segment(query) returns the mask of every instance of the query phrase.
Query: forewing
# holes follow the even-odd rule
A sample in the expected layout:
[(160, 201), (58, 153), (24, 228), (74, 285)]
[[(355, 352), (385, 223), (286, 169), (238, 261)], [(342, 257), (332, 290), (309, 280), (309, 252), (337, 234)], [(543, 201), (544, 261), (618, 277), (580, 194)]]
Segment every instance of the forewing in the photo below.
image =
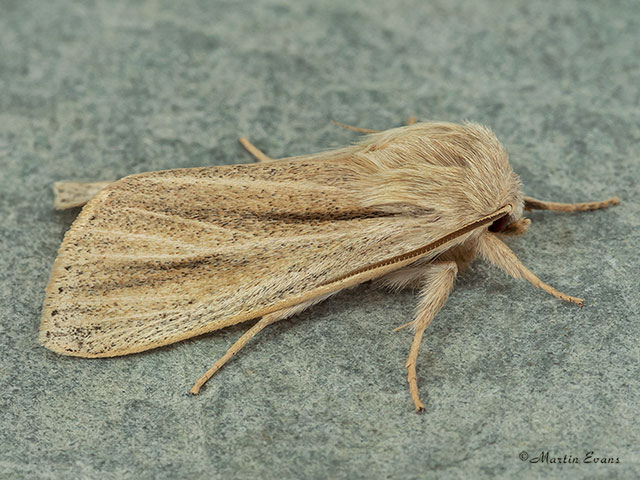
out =
[(131, 176), (112, 184), (88, 203), (67, 233), (55, 261), (44, 304), (40, 339), (48, 348), (64, 354), (82, 356), (115, 356), (141, 351), (207, 332), (273, 311), (314, 288), (356, 269), (394, 257), (430, 242), (422, 219), (416, 215), (402, 215), (360, 206), (357, 180), (338, 160), (306, 162), (299, 160), (264, 164), (172, 170)]

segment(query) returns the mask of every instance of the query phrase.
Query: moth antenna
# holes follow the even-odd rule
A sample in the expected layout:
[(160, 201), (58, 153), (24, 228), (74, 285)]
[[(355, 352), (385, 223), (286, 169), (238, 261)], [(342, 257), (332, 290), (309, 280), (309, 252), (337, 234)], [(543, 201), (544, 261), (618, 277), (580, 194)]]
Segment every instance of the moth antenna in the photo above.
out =
[(613, 197), (604, 201), (594, 202), (572, 203), (563, 203), (542, 201), (531, 197), (524, 197), (525, 207), (526, 210), (548, 210), (565, 212), (582, 211), (587, 211), (600, 209), (616, 205), (620, 203), (618, 197)]
[(239, 137), (239, 143), (259, 162), (269, 162), (274, 160), (268, 156), (254, 145), (245, 137)]
[(357, 127), (346, 124), (332, 120), (331, 119), (331, 123), (336, 126), (349, 130), (361, 133), (378, 133), (379, 131), (380, 130), (369, 129)]
[(482, 256), (501, 269), (506, 273), (517, 279), (523, 278), (536, 287), (562, 300), (583, 306), (583, 299), (571, 296), (563, 293), (542, 281), (526, 267), (521, 262), (514, 252), (503, 242), (495, 235), (487, 233), (480, 237), (479, 246), (479, 250)]
[(457, 264), (453, 261), (448, 262), (441, 262), (429, 265), (426, 271), (425, 284), (420, 296), (420, 302), (415, 320), (410, 324), (415, 325), (415, 334), (405, 366), (408, 370), (407, 376), (409, 385), (410, 394), (417, 412), (424, 411), (425, 408), (420, 399), (418, 389), (416, 367), (418, 354), (424, 332), (435, 316), (445, 303), (453, 287), (454, 281), (458, 271)]

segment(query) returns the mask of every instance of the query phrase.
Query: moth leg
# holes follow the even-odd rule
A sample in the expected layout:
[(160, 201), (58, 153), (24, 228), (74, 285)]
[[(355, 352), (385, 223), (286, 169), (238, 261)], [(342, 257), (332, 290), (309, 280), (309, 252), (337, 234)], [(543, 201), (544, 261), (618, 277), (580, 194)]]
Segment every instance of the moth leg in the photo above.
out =
[(583, 306), (583, 299), (567, 295), (559, 291), (542, 281), (534, 274), (524, 266), (513, 251), (495, 235), (486, 233), (480, 237), (479, 246), (479, 250), (482, 256), (501, 269), (506, 273), (517, 279), (523, 278), (536, 287), (562, 300)]
[[(378, 133), (379, 130), (363, 128), (357, 127), (332, 120), (331, 123), (342, 128), (361, 133)], [(406, 125), (411, 126), (417, 122), (417, 118), (414, 116), (410, 116), (407, 121)]]
[(254, 145), (245, 137), (239, 137), (239, 141), (244, 148), (259, 162), (269, 162), (274, 160), (259, 149)]
[(54, 209), (61, 210), (83, 206), (85, 204), (102, 189), (114, 182), (108, 181), (101, 182), (55, 182), (53, 187), (54, 193)]
[(380, 131), (378, 130), (370, 129), (357, 127), (346, 124), (332, 120), (331, 123), (339, 127), (349, 130), (361, 133), (377, 133)]
[(619, 204), (619, 199), (615, 197), (602, 201), (596, 202), (572, 203), (545, 202), (531, 197), (524, 197), (525, 205), (525, 210), (547, 210), (567, 212), (596, 210)]
[(191, 394), (197, 395), (201, 387), (229, 360), (239, 351), (242, 349), (247, 342), (263, 329), (269, 325), (285, 317), (278, 316), (279, 312), (275, 312), (264, 316), (238, 339), (216, 363), (199, 378), (190, 390)]
[(405, 288), (410, 288), (417, 287), (424, 277), (424, 266), (409, 266), (394, 271), (376, 280), (376, 284), (389, 288), (395, 291), (401, 290)]
[[(113, 182), (109, 181), (101, 182), (58, 182), (54, 183), (54, 209), (61, 210), (79, 207), (83, 206), (101, 190)], [(239, 141), (250, 154), (260, 162), (266, 162), (274, 160), (256, 147), (244, 137), (240, 137)]]
[(411, 396), (417, 412), (423, 411), (425, 408), (420, 399), (418, 390), (416, 368), (418, 354), (424, 331), (444, 304), (453, 288), (454, 281), (458, 271), (456, 261), (430, 263), (425, 275), (423, 270), (424, 285), (420, 295), (420, 302), (418, 306), (416, 317), (412, 324), (415, 328), (415, 333), (407, 361), (405, 365), (408, 371), (407, 376)]
[(266, 327), (280, 320), (282, 320), (296, 314), (313, 305), (322, 301), (336, 292), (332, 292), (315, 298), (311, 300), (265, 315), (239, 338), (213, 366), (199, 378), (190, 390), (191, 394), (197, 395), (204, 384), (224, 365), (239, 351), (257, 334)]

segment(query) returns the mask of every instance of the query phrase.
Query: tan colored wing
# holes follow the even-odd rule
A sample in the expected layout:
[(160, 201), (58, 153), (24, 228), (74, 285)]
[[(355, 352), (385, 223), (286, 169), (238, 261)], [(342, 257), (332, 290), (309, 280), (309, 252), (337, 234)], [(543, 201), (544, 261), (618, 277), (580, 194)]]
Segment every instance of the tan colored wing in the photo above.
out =
[(53, 268), (43, 308), (41, 342), (48, 348), (67, 355), (98, 357), (123, 355), (161, 346), (243, 321), (376, 277), (412, 261), (406, 254), (431, 243), (433, 247), (420, 253), (436, 255), (451, 241), (475, 227), (448, 238), (433, 237), (435, 230), (414, 210), (406, 214), (362, 206), (360, 185), (341, 159), (327, 156), (328, 160), (290, 160), (263, 164), (172, 170), (129, 176), (107, 187), (87, 204), (65, 237)]

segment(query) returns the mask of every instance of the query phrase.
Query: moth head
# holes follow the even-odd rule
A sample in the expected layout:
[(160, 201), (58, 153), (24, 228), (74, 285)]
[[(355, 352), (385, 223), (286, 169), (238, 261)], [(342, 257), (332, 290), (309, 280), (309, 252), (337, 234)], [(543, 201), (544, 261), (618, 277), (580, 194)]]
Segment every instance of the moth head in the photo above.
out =
[(491, 232), (506, 235), (521, 235), (527, 232), (531, 223), (530, 219), (523, 217), (517, 218), (512, 214), (507, 214), (499, 218), (489, 225), (488, 230)]
[(521, 184), (519, 177), (509, 169), (509, 170), (502, 183), (503, 189), (500, 195), (501, 204), (509, 208), (507, 213), (493, 221), (488, 227), (487, 230), (492, 233), (506, 235), (521, 235), (526, 233), (531, 223), (530, 219), (524, 217), (524, 198), (522, 193)]

